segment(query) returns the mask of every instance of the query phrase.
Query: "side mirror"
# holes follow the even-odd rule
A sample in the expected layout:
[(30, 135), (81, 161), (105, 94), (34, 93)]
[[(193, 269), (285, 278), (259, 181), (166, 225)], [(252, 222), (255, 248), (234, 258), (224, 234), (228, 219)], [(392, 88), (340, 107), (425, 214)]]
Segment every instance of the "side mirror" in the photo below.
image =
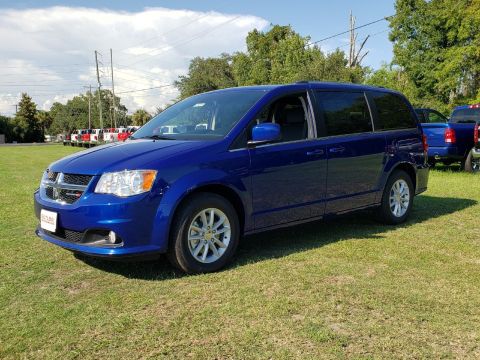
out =
[(273, 123), (263, 123), (255, 126), (252, 130), (252, 139), (248, 143), (249, 147), (253, 147), (257, 145), (266, 143), (278, 140), (281, 138), (281, 134), (280, 125)]

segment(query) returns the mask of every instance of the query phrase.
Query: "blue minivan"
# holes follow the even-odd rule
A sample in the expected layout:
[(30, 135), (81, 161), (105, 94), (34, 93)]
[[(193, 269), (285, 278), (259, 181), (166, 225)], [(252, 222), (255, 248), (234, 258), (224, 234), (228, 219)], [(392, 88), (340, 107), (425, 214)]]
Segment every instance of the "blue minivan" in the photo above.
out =
[(36, 234), (43, 239), (74, 252), (97, 257), (116, 258), (156, 257), (165, 252), (173, 265), (188, 273), (199, 273), (215, 271), (225, 266), (232, 258), (242, 236), (258, 232), (320, 219), (327, 216), (375, 207), (377, 216), (385, 223), (398, 224), (406, 220), (412, 208), (414, 196), (426, 190), (428, 181), (427, 146), (413, 108), (402, 94), (387, 89), (348, 84), (300, 82), (288, 85), (230, 88), (197, 95), (179, 102), (153, 118), (124, 143), (108, 144), (74, 154), (51, 164), (45, 171), (39, 189), (34, 193), (35, 212), (40, 221)]

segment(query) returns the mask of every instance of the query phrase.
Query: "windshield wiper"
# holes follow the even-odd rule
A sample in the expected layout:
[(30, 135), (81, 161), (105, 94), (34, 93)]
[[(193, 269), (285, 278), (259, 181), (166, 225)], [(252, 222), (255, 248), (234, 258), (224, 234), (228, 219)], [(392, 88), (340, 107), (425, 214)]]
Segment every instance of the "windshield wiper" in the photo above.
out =
[(133, 140), (140, 139), (145, 139), (162, 140), (174, 140), (173, 138), (164, 136), (154, 135), (149, 135), (151, 136), (136, 137), (132, 137)]

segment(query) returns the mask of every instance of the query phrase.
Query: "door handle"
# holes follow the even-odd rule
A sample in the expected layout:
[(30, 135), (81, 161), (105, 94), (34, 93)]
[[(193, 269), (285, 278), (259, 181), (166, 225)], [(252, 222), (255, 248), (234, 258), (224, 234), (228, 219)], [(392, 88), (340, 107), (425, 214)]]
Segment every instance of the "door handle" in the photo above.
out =
[(329, 148), (329, 152), (332, 153), (343, 153), (345, 151), (345, 147), (341, 146), (337, 147), (335, 147)]
[(308, 156), (320, 156), (324, 154), (324, 150), (322, 149), (315, 149), (317, 150), (307, 151), (306, 154)]

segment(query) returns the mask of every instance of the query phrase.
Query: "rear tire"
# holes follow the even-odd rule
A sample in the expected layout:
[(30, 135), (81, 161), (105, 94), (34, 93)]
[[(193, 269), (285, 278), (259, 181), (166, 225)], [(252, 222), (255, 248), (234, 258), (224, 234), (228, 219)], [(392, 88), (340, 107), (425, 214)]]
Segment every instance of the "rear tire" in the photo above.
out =
[(464, 171), (471, 173), (478, 173), (480, 170), (480, 160), (478, 159), (474, 159), (473, 156), (473, 148), (468, 154), (465, 159), (462, 163)]
[(187, 203), (176, 212), (172, 228), (167, 256), (172, 265), (187, 273), (192, 274), (214, 272), (224, 267), (232, 259), (238, 245), (240, 236), (240, 228), (238, 216), (234, 208), (230, 202), (221, 196), (210, 193), (199, 193), (190, 198)]
[(377, 216), (378, 220), (386, 224), (399, 224), (405, 222), (411, 211), (415, 191), (411, 177), (404, 170), (395, 170), (390, 176), (386, 184), (383, 192), (381, 204), (377, 211)]

